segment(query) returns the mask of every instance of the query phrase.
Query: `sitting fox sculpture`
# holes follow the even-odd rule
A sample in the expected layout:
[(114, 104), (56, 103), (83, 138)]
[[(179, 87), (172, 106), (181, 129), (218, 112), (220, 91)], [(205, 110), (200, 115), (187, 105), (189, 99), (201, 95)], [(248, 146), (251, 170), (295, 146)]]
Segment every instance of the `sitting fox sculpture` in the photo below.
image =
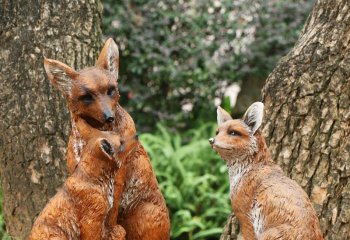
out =
[[(99, 56), (95, 66), (85, 68), (78, 71), (58, 61), (49, 59), (44, 60), (45, 69), (49, 79), (56, 88), (61, 91), (67, 100), (68, 108), (71, 114), (72, 130), (69, 141), (67, 156), (67, 164), (69, 172), (72, 173), (80, 160), (82, 150), (86, 143), (86, 139), (82, 138), (79, 129), (76, 128), (76, 122), (82, 119), (86, 120), (91, 127), (95, 129), (112, 131), (123, 137), (136, 133), (134, 121), (119, 103), (118, 81), (119, 69), (119, 52), (116, 43), (110, 38), (106, 42)], [(118, 207), (118, 223), (123, 226), (126, 231), (126, 239), (131, 240), (166, 240), (170, 239), (170, 221), (168, 211), (163, 197), (158, 186), (157, 180), (151, 165), (150, 160), (145, 150), (139, 142), (137, 148), (134, 154), (130, 155), (128, 160), (125, 165), (126, 171), (125, 182), (120, 185), (124, 188), (122, 194), (121, 201)]]
[(243, 119), (239, 119), (233, 120), (229, 114), (218, 106), (217, 113), (218, 130), (215, 137), (208, 140), (212, 147), (227, 163), (230, 181), (230, 188), (231, 206), (233, 211), (239, 222), (241, 233), (245, 240), (257, 239), (260, 240), (273, 240), (277, 239), (290, 240), (319, 240), (323, 239), (316, 213), (306, 193), (296, 182), (285, 176), (280, 167), (272, 161), (264, 138), (259, 129), (263, 119), (264, 104), (260, 102), (256, 102), (250, 106), (244, 115)]
[[(89, 131), (89, 128), (83, 119), (77, 123), (77, 127), (83, 135), (88, 134), (90, 139), (82, 152), (81, 160), (70, 177), (65, 182), (63, 186), (49, 202), (35, 221), (29, 240), (65, 239), (78, 240), (104, 239), (113, 240), (121, 240), (125, 239), (125, 229), (115, 222), (110, 222), (111, 214), (115, 214), (112, 207), (119, 204), (122, 190), (122, 188), (114, 189), (115, 184), (119, 185), (125, 181), (125, 168), (121, 168), (125, 163), (127, 156), (134, 150), (137, 145), (137, 138), (135, 135), (122, 139), (116, 134), (112, 132)], [(120, 182), (115, 183), (115, 179)]]

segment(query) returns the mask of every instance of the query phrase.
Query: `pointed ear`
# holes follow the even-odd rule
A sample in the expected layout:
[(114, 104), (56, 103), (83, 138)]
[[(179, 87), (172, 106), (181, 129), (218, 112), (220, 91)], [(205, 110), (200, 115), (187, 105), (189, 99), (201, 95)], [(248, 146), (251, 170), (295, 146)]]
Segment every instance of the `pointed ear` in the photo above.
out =
[(118, 79), (119, 65), (119, 52), (117, 44), (116, 44), (112, 38), (109, 38), (105, 43), (105, 44), (100, 54), (96, 63), (96, 66), (105, 69), (109, 71), (114, 75), (116, 79)]
[(103, 138), (98, 140), (99, 147), (101, 154), (109, 159), (112, 159), (114, 155), (115, 150), (114, 149), (111, 143), (106, 139)]
[(258, 130), (262, 123), (263, 117), (264, 108), (264, 104), (260, 102), (255, 102), (249, 107), (243, 117), (243, 121), (249, 126), (253, 134), (255, 134), (256, 130)]
[(219, 126), (225, 122), (229, 120), (232, 120), (232, 118), (229, 113), (224, 110), (224, 109), (219, 106), (218, 105), (217, 112), (217, 122)]
[(54, 60), (45, 58), (44, 61), (44, 67), (48, 76), (49, 79), (53, 84), (56, 87), (66, 96), (70, 96), (71, 92), (72, 84), (72, 80), (78, 76), (78, 73), (73, 69), (61, 62)]

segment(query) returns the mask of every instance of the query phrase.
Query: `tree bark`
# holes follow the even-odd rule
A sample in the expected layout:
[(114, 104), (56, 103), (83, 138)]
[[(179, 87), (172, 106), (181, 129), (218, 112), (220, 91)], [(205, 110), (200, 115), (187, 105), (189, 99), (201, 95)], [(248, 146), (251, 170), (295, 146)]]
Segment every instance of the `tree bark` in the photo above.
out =
[(65, 157), (70, 126), (69, 117), (65, 102), (58, 92), (52, 86), (44, 73), (43, 62), (44, 56), (50, 58), (57, 59), (77, 68), (94, 64), (101, 44), (101, 24), (102, 4), (97, 0), (77, 0), (73, 1), (37, 0), (22, 1), (18, 0), (4, 0), (0, 9), (0, 89), (1, 109), (0, 132), (1, 136), (0, 145), (0, 171), (4, 210), (7, 232), (16, 239), (23, 239), (30, 231), (34, 219), (65, 178), (67, 174), (65, 163)]
[[(288, 55), (282, 59), (277, 66), (269, 76), (263, 90), (263, 100), (265, 104), (265, 124), (263, 130), (267, 139), (274, 161), (281, 165), (285, 172), (302, 186), (309, 195), (319, 216), (321, 227), (326, 239), (350, 239), (350, 127), (350, 2), (346, 0), (318, 0), (311, 14), (306, 22), (302, 35)], [(230, 234), (224, 232), (223, 236)]]

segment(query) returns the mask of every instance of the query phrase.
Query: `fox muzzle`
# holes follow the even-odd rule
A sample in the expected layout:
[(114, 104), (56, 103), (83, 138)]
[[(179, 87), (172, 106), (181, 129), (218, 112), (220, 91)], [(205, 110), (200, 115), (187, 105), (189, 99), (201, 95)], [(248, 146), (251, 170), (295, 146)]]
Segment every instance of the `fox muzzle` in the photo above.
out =
[(211, 145), (214, 144), (215, 140), (214, 138), (209, 138), (209, 142)]
[(104, 120), (109, 123), (113, 122), (114, 121), (114, 117), (110, 111), (105, 111), (103, 115), (104, 115)]

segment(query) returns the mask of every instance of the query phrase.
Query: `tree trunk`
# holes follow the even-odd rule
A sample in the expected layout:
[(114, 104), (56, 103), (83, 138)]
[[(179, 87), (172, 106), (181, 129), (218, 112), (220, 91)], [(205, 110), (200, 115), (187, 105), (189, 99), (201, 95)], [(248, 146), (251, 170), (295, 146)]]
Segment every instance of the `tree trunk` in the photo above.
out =
[[(318, 0), (306, 23), (302, 34), (295, 46), (287, 56), (282, 59), (270, 75), (263, 90), (263, 97), (266, 109), (264, 132), (274, 160), (281, 165), (287, 174), (301, 185), (309, 195), (319, 216), (321, 227), (326, 239), (350, 239), (350, 127), (350, 2), (346, 0)], [(230, 234), (227, 230), (222, 236)]]
[(101, 44), (101, 18), (102, 6), (98, 0), (77, 0), (73, 1), (37, 0), (22, 1), (18, 0), (4, 0), (0, 9), (0, 84), (1, 113), (0, 132), (1, 136), (0, 147), (0, 166), (1, 186), (3, 193), (4, 214), (6, 221), (7, 231), (16, 239), (23, 239), (30, 231), (34, 219), (65, 178), (67, 174), (65, 163), (65, 157), (70, 126), (69, 117), (65, 102), (58, 92), (54, 89), (44, 74), (43, 61), (44, 56), (59, 60), (77, 68), (94, 64)]

